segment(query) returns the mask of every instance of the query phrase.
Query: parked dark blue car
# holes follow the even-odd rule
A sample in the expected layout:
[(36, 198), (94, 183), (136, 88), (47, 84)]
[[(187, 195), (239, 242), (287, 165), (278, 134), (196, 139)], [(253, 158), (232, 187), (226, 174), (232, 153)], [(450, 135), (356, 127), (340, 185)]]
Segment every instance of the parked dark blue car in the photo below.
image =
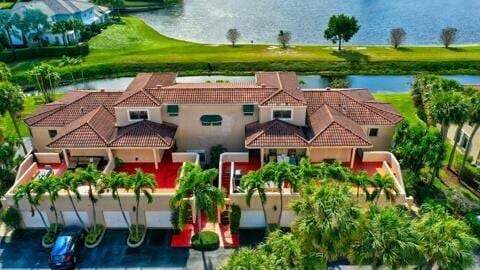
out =
[(84, 235), (84, 231), (82, 227), (76, 226), (68, 226), (63, 229), (61, 233), (57, 237), (55, 243), (51, 251), (49, 259), (49, 265), (51, 269), (73, 269), (76, 265), (78, 258), (79, 252), (83, 243)]

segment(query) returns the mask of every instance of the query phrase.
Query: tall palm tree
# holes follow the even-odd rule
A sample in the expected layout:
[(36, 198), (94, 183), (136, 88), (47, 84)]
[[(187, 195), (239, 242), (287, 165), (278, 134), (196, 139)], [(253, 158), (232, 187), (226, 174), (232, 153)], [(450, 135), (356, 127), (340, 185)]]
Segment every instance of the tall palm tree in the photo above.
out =
[(62, 183), (59, 177), (52, 176), (45, 178), (41, 178), (34, 183), (36, 183), (35, 187), (35, 191), (39, 197), (46, 193), (51, 204), (51, 211), (53, 211), (55, 218), (55, 232), (57, 232), (59, 221), (57, 208), (55, 203), (58, 198), (60, 189), (62, 191)]
[(299, 199), (293, 201), (291, 206), (297, 217), (292, 226), (293, 233), (298, 237), (300, 242), (308, 253), (320, 253), (324, 255), (327, 260), (333, 260), (346, 255), (353, 235), (357, 229), (357, 220), (359, 216), (359, 211), (355, 203), (352, 199), (350, 191), (348, 187), (342, 184), (335, 184), (332, 182), (327, 182), (321, 185), (311, 185), (305, 188)]
[(417, 263), (419, 259), (419, 253), (415, 231), (411, 225), (411, 219), (405, 211), (392, 207), (388, 207), (382, 210), (372, 207), (362, 220), (357, 239), (353, 242), (349, 256), (349, 258), (354, 264), (365, 265), (371, 264), (373, 269), (377, 269), (383, 267), (390, 269), (396, 269), (405, 267)]
[(369, 196), (368, 187), (372, 182), (372, 181), (370, 177), (366, 171), (362, 171), (358, 173), (353, 173), (349, 175), (348, 181), (353, 184), (356, 188), (357, 192), (356, 190), (357, 203), (359, 203), (359, 192), (361, 188), (365, 193), (368, 200)]
[(458, 106), (462, 106), (464, 110), (458, 110), (454, 111), (454, 114), (452, 111), (451, 118), (451, 122), (456, 125), (457, 125), (457, 128), (455, 134), (454, 144), (451, 151), (447, 167), (451, 168), (454, 158), (458, 143), (459, 139), (461, 135), (462, 129), (464, 125), (468, 120), (470, 116), (471, 110), (471, 105), (470, 100), (463, 96), (463, 100), (462, 101)]
[(267, 216), (265, 206), (267, 199), (265, 188), (266, 184), (264, 180), (260, 171), (251, 171), (243, 176), (240, 183), (241, 188), (247, 193), (246, 198), (246, 202), (248, 207), (250, 207), (252, 198), (255, 192), (258, 192), (259, 197), (264, 217), (266, 234), (269, 235), (269, 228)]
[(79, 214), (78, 210), (72, 196), (72, 192), (74, 194), (77, 201), (81, 200), (80, 192), (79, 194), (78, 187), (80, 183), (80, 182), (77, 176), (73, 172), (67, 171), (59, 180), (59, 184), (61, 188), (62, 189), (66, 191), (70, 202), (75, 213), (78, 219), (82, 226), (85, 230), (89, 230), (88, 229), (85, 223)]
[(15, 57), (15, 48), (13, 44), (11, 36), (12, 36), (13, 28), (13, 22), (12, 18), (13, 18), (11, 11), (6, 9), (2, 9), (1, 11), (0, 9), (0, 28), (5, 30), (5, 34), (7, 38), (8, 44), (9, 45), (11, 50)]
[(53, 66), (45, 63), (39, 65), (32, 68), (28, 73), (34, 80), (36, 82), (38, 89), (41, 93), (45, 103), (53, 102), (55, 95), (55, 90), (60, 80), (60, 75)]
[[(202, 217), (201, 216), (204, 211), (206, 213), (208, 221), (213, 222), (217, 222), (217, 211), (218, 207), (223, 207), (225, 204), (225, 197), (224, 193), (212, 184), (213, 180), (217, 177), (218, 173), (217, 169), (211, 169), (203, 171), (199, 165), (194, 163), (186, 163), (184, 166), (184, 173), (183, 177), (179, 179), (179, 186), (174, 197), (170, 202), (171, 207), (174, 209), (179, 209), (189, 202), (184, 199), (193, 196), (194, 201), (197, 213), (198, 230), (201, 230)], [(179, 223), (184, 224), (184, 220)], [(186, 217), (182, 215), (184, 219)]]
[(372, 179), (372, 183), (375, 188), (375, 190), (372, 195), (375, 200), (376, 198), (376, 200), (375, 204), (378, 205), (379, 200), (383, 192), (384, 195), (385, 193), (386, 200), (390, 200), (393, 203), (395, 200), (396, 194), (398, 193), (398, 189), (395, 185), (393, 178), (388, 175), (383, 175), (383, 176), (377, 173)]
[(474, 250), (479, 244), (479, 240), (472, 235), (469, 226), (462, 221), (449, 215), (447, 211), (442, 206), (436, 206), (432, 208), (422, 208), (423, 215), (414, 222), (414, 227), (419, 237), (420, 249), (422, 256), (425, 256), (426, 264), (428, 269), (432, 269), (435, 265), (441, 269), (467, 269), (475, 264), (475, 259)]
[(60, 21), (55, 21), (51, 29), (52, 33), (57, 34), (61, 34), (62, 36), (63, 44), (66, 48), (68, 45), (68, 41), (66, 35), (69, 29), (68, 29), (69, 27), (67, 21), (63, 20), (58, 20)]
[(473, 128), (472, 132), (468, 141), (467, 144), (462, 162), (462, 163), (459, 174), (461, 176), (465, 167), (466, 161), (470, 153), (473, 142), (474, 139), (477, 132), (480, 127), (480, 93), (479, 91), (475, 89), (476, 90), (472, 93), (472, 97), (470, 101), (471, 105), (471, 110), (470, 114), (469, 123)]
[(266, 182), (272, 182), (275, 184), (278, 191), (280, 195), (280, 199), (279, 214), (277, 223), (280, 227), (283, 211), (283, 190), (285, 185), (289, 185), (292, 190), (296, 190), (298, 181), (297, 175), (294, 170), (296, 170), (292, 164), (285, 162), (275, 163), (277, 162), (270, 162), (265, 166), (261, 169), (262, 175), (265, 179)]
[(431, 101), (429, 108), (432, 119), (434, 122), (441, 125), (441, 133), (443, 142), (445, 142), (447, 138), (448, 128), (453, 123), (455, 119), (459, 119), (462, 115), (468, 114), (468, 106), (462, 93), (458, 92), (441, 92), (434, 95)]
[(326, 169), (325, 176), (326, 180), (332, 180), (345, 182), (349, 179), (351, 172), (349, 169), (344, 166), (337, 160), (331, 164), (327, 164)]
[(91, 203), (92, 208), (93, 224), (93, 231), (97, 230), (96, 229), (97, 223), (97, 218), (96, 209), (95, 205), (97, 201), (97, 199), (94, 194), (94, 189), (96, 189), (99, 179), (102, 173), (96, 169), (91, 163), (85, 169), (81, 169), (77, 171), (77, 185), (84, 184), (88, 185), (88, 196)]
[(78, 42), (79, 38), (77, 38), (77, 34), (81, 31), (84, 30), (85, 26), (81, 20), (77, 19), (71, 19), (67, 21), (67, 27), (69, 30), (73, 30), (75, 37), (75, 44), (78, 45)]
[(23, 111), (25, 96), (20, 86), (13, 84), (9, 82), (0, 82), (0, 115), (7, 113), (9, 114), (15, 130), (17, 136), (20, 141), (22, 147), (26, 156), (27, 153), (27, 149), (23, 141), (18, 124), (18, 115)]
[(119, 193), (119, 189), (124, 189), (128, 190), (131, 186), (130, 179), (126, 173), (121, 173), (113, 172), (107, 176), (103, 176), (100, 180), (100, 188), (98, 192), (102, 193), (108, 190), (110, 190), (112, 194), (113, 199), (117, 201), (120, 210), (124, 220), (130, 233), (133, 233), (130, 223), (125, 214), (124, 210)]
[(19, 207), (19, 201), (22, 199), (26, 198), (32, 209), (32, 216), (34, 215), (35, 211), (38, 213), (46, 230), (48, 231), (49, 230), (49, 226), (48, 226), (46, 221), (38, 206), (39, 206), (41, 197), (36, 194), (35, 191), (36, 187), (35, 186), (35, 181), (31, 181), (24, 184), (19, 185), (16, 189), (13, 197), (14, 203), (17, 208)]
[(139, 217), (140, 197), (142, 193), (143, 193), (147, 200), (149, 204), (153, 202), (153, 198), (150, 192), (154, 192), (157, 184), (155, 180), (153, 175), (149, 174), (144, 174), (141, 169), (136, 169), (136, 173), (130, 177), (130, 184), (133, 191), (135, 195), (136, 205), (136, 221), (135, 232), (138, 237), (139, 233)]
[(308, 158), (304, 157), (300, 160), (300, 161), (298, 165), (298, 174), (299, 184), (303, 185), (307, 185), (311, 183), (312, 180), (320, 180), (324, 178), (326, 169), (325, 167), (325, 163), (322, 163), (318, 165), (311, 164)]

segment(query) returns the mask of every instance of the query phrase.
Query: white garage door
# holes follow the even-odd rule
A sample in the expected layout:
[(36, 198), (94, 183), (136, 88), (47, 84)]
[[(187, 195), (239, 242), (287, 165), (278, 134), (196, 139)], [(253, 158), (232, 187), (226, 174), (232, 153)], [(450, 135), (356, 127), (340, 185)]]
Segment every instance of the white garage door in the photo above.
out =
[[(75, 212), (76, 211), (63, 211), (62, 214), (65, 225), (76, 225), (80, 226), (82, 225), (77, 216)], [(88, 214), (86, 211), (79, 211), (78, 213), (83, 222), (84, 222), (85, 226), (89, 226), (90, 224)]]
[(291, 227), (291, 225), (296, 216), (294, 212), (292, 211), (283, 211), (282, 214), (282, 216), (280, 224), (281, 227)]
[(171, 218), (171, 211), (146, 211), (145, 213), (146, 217), (146, 221), (147, 227), (152, 228), (171, 228), (173, 227), (170, 220)]
[[(22, 211), (21, 214), (22, 214), (22, 218), (24, 223), (27, 228), (43, 228), (45, 227), (43, 223), (39, 213), (35, 211), (33, 217), (31, 211)], [(45, 212), (41, 210), (41, 213), (43, 216), (48, 226), (49, 226), (49, 221), (47, 216)]]
[[(125, 221), (121, 212), (121, 211), (103, 211), (105, 222), (106, 227), (111, 228), (127, 228), (127, 225)], [(125, 211), (124, 212), (129, 223), (131, 225), (129, 213)]]
[(245, 228), (254, 228), (265, 227), (265, 221), (263, 213), (263, 211), (241, 211), (240, 227)]

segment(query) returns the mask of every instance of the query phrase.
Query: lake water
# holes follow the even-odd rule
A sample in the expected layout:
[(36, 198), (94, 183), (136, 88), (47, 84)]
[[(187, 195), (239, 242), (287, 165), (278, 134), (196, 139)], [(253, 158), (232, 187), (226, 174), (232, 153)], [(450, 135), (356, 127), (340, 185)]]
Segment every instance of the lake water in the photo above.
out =
[[(357, 75), (351, 75), (346, 77), (349, 82), (351, 88), (367, 88), (374, 92), (407, 92), (414, 78), (413, 76), (379, 76)], [(133, 77), (120, 77), (122, 78), (94, 80), (82, 83), (59, 87), (58, 91), (63, 92), (75, 89), (90, 89), (125, 90), (128, 85), (133, 79)], [(195, 76), (177, 77), (177, 82), (215, 82), (219, 80), (233, 82), (252, 82), (256, 79), (252, 76), (220, 76)], [(306, 75), (304, 76), (298, 76), (299, 81), (303, 81), (305, 84), (304, 88), (323, 88), (328, 86), (329, 78), (324, 77), (317, 75)], [(480, 76), (476, 75), (453, 75), (444, 77), (454, 79), (464, 84), (480, 84)]]
[(248, 43), (252, 40), (256, 43), (275, 43), (278, 30), (288, 30), (292, 32), (294, 42), (306, 44), (327, 43), (323, 38), (323, 32), (331, 15), (342, 13), (355, 16), (361, 25), (361, 29), (351, 41), (350, 44), (386, 44), (390, 29), (397, 27), (403, 27), (407, 33), (407, 44), (438, 44), (441, 29), (448, 26), (459, 29), (459, 43), (480, 43), (480, 0), (331, 0), (184, 0), (183, 3), (167, 9), (135, 14), (163, 34), (180, 39), (209, 43), (226, 43), (225, 34), (229, 28), (237, 28), (242, 34), (241, 42)]

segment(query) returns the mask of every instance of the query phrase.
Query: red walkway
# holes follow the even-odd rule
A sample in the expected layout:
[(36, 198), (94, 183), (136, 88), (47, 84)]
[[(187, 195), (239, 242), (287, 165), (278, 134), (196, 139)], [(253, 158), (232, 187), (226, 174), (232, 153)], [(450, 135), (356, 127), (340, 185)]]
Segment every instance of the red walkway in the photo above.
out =
[(158, 169), (159, 170), (155, 169), (155, 163), (125, 163), (119, 168), (115, 169), (115, 171), (120, 172), (125, 172), (130, 174), (134, 174), (136, 169), (139, 168), (145, 173), (153, 174), (155, 176), (157, 183), (157, 188), (175, 188), (177, 180), (182, 163), (172, 163), (171, 153), (165, 152), (161, 162), (160, 161)]

